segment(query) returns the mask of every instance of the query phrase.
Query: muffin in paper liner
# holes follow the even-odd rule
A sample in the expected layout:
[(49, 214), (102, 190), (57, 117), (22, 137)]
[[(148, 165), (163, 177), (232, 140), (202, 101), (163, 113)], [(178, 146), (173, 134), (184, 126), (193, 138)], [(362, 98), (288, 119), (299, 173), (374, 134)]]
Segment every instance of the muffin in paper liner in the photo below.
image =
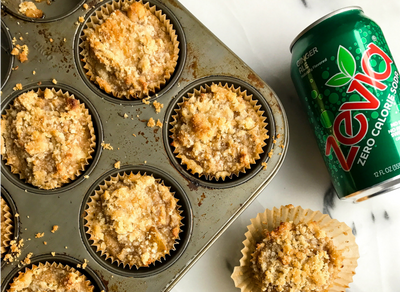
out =
[(259, 159), (268, 138), (264, 112), (260, 110), (261, 105), (257, 104), (257, 100), (253, 100), (251, 95), (247, 95), (247, 91), (241, 91), (241, 87), (235, 88), (232, 84), (230, 88), (226, 82), (223, 86), (222, 82), (218, 84), (212, 83), (210, 87), (206, 84), (183, 98), (183, 102), (179, 103), (174, 115), (172, 116), (174, 120), (170, 123), (172, 135), (170, 135), (175, 154), (192, 174), (196, 174), (200, 177), (205, 176), (207, 180), (220, 179), (224, 181), (226, 177), (232, 178), (232, 174), (238, 176), (240, 172), (244, 173)]
[(170, 79), (175, 70), (179, 56), (179, 43), (177, 34), (171, 22), (163, 12), (147, 2), (130, 0), (124, 1), (119, 0), (107, 3), (99, 8), (88, 20), (81, 36), (80, 52), (87, 77), (107, 93), (122, 99), (141, 99), (158, 92)]
[(67, 92), (47, 88), (43, 90), (25, 92), (14, 99), (2, 117), (1, 151), (2, 157), (11, 168), (11, 172), (19, 175), (20, 179), (41, 189), (55, 189), (78, 178), (88, 165), (96, 146), (96, 137), (91, 116), (86, 106)]
[(3, 253), (7, 252), (9, 245), (10, 247), (10, 242), (13, 236), (13, 229), (14, 229), (12, 217), (11, 210), (6, 201), (2, 198), (1, 199), (1, 255), (3, 258)]
[(90, 281), (82, 274), (70, 266), (55, 262), (52, 263), (47, 262), (36, 265), (33, 264), (31, 268), (25, 268), (25, 272), (19, 272), (19, 275), (15, 277), (9, 286), (8, 292), (28, 291), (28, 288), (35, 289), (31, 291), (57, 291), (69, 291), (92, 292), (94, 291), (94, 287)]
[(290, 205), (279, 208), (268, 209), (263, 213), (259, 213), (256, 218), (251, 220), (252, 224), (247, 226), (248, 230), (245, 235), (247, 240), (243, 241), (244, 247), (241, 252), (243, 256), (240, 261), (240, 266), (236, 266), (231, 277), (234, 281), (236, 287), (241, 289), (242, 292), (262, 292), (260, 281), (258, 280), (252, 267), (253, 255), (257, 249), (257, 245), (262, 242), (265, 237), (263, 234), (263, 230), (273, 231), (277, 232), (277, 227), (283, 222), (293, 222), (294, 225), (304, 223), (309, 224), (315, 222), (319, 229), (326, 233), (326, 236), (331, 239), (336, 250), (341, 255), (342, 261), (337, 275), (328, 289), (322, 291), (331, 292), (344, 292), (351, 282), (357, 266), (357, 260), (359, 257), (358, 247), (351, 229), (347, 225), (329, 217), (329, 216), (318, 211), (313, 211), (299, 207), (295, 207)]
[(178, 242), (183, 218), (179, 209), (178, 201), (170, 191), (170, 187), (165, 186), (162, 181), (144, 173), (128, 174), (124, 172), (105, 181), (90, 199), (87, 204), (85, 220), (86, 233), (90, 236), (89, 240), (93, 241), (92, 246), (96, 247), (96, 251), (100, 251), (102, 257), (124, 267), (147, 267), (157, 261), (161, 262), (171, 251), (175, 250), (175, 246)]

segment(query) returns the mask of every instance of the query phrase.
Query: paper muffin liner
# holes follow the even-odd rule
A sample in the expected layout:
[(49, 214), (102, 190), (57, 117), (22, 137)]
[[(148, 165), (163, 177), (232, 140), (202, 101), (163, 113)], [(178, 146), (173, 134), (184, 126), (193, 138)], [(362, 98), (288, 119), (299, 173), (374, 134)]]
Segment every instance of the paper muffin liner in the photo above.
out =
[(94, 287), (91, 282), (91, 281), (86, 278), (86, 276), (81, 273), (77, 270), (67, 265), (65, 265), (56, 262), (50, 263), (46, 261), (44, 264), (40, 262), (38, 265), (33, 264), (31, 268), (25, 268), (25, 272), (19, 272), (18, 276), (14, 277), (13, 281), (10, 283), (9, 288), (6, 292), (12, 292), (21, 291), (20, 289), (26, 286), (22, 284), (25, 283), (25, 278), (29, 278), (29, 274), (33, 274), (38, 273), (41, 269), (45, 268), (62, 269), (67, 271), (73, 273), (77, 274), (79, 279), (83, 280), (85, 285), (85, 291), (94, 291)]
[[(67, 91), (63, 92), (60, 88), (57, 92), (55, 88), (51, 88), (52, 93), (58, 97), (75, 99), (79, 106), (86, 116), (87, 125), (89, 129), (91, 142), (87, 157), (85, 159), (81, 164), (80, 168), (67, 179), (63, 182), (59, 182), (58, 186), (45, 188), (46, 187), (35, 186), (41, 189), (53, 189), (61, 187), (65, 184), (69, 183), (73, 181), (83, 173), (90, 162), (88, 161), (93, 158), (92, 155), (94, 153), (96, 145), (96, 137), (92, 119), (88, 109), (86, 108), (84, 103), (82, 103)], [(23, 173), (20, 172), (19, 169), (14, 166), (11, 161), (8, 160), (7, 155), (7, 150), (6, 153), (2, 155), (2, 159), (6, 160), (6, 165), (9, 165), (11, 168), (11, 173), (18, 174), (20, 179), (28, 183), (32, 183), (28, 180), (27, 180)], [(10, 104), (10, 108), (5, 110), (6, 114), (2, 116), (3, 119), (10, 114), (11, 109), (14, 107), (14, 100)], [(37, 93), (39, 97), (43, 98), (44, 92), (47, 88), (43, 90), (39, 88), (35, 93)], [(2, 142), (3, 144), (3, 137)]]
[[(96, 209), (95, 205), (101, 200), (101, 196), (112, 184), (130, 177), (134, 178), (136, 177), (147, 176), (146, 172), (142, 175), (139, 171), (136, 175), (132, 172), (129, 174), (123, 172), (123, 174), (119, 173), (115, 176), (111, 176), (109, 180), (105, 180), (103, 184), (99, 185), (100, 189), (95, 191), (94, 195), (90, 197), (90, 201), (87, 203), (86, 214), (85, 218), (86, 222), (85, 227), (87, 228), (86, 233), (90, 236), (89, 240), (93, 242), (91, 245), (96, 247), (96, 251), (101, 253), (101, 257), (105, 256), (105, 261), (110, 259), (112, 264), (116, 263), (119, 267), (121, 264), (123, 268), (129, 267), (130, 270), (132, 267), (136, 267), (136, 269), (143, 267), (149, 267), (144, 265), (142, 266), (138, 266), (134, 264), (128, 262), (124, 262), (110, 254), (105, 250), (101, 248), (101, 242), (93, 236), (93, 229), (91, 225), (91, 220), (95, 217), (96, 213)], [(170, 255), (170, 252), (176, 250), (175, 245), (179, 243), (180, 238), (179, 236), (182, 231), (181, 227), (183, 226), (182, 221), (183, 217), (181, 215), (182, 211), (179, 210), (181, 206), (177, 204), (176, 209), (178, 211), (180, 219), (178, 236), (173, 244), (171, 249), (167, 251), (164, 255), (157, 259), (152, 262), (153, 266), (157, 262), (162, 262), (162, 260), (165, 260), (167, 255)], [(161, 185), (165, 186), (161, 179), (154, 180)], [(176, 204), (179, 200), (174, 197)], [(176, 194), (173, 192), (170, 193), (174, 196)], [(170, 187), (167, 188), (170, 190)]]
[(170, 124), (173, 127), (169, 130), (173, 134), (169, 136), (174, 141), (174, 136), (176, 129), (175, 125), (178, 123), (178, 114), (184, 102), (188, 100), (193, 96), (197, 96), (202, 93), (211, 93), (211, 86), (216, 85), (224, 88), (236, 93), (239, 97), (240, 96), (251, 104), (255, 110), (258, 116), (262, 118), (261, 121), (261, 127), (263, 130), (262, 137), (263, 135), (262, 144), (255, 150), (259, 150), (255, 153), (255, 157), (251, 159), (250, 164), (236, 171), (225, 171), (221, 174), (214, 175), (207, 173), (201, 173), (196, 170), (190, 166), (190, 160), (184, 157), (176, 146), (173, 152), (177, 158), (181, 159), (181, 164), (186, 166), (188, 170), (194, 175), (198, 175), (200, 178), (204, 175), (206, 179), (210, 181), (214, 179), (217, 181), (221, 178), (223, 182), (227, 177), (230, 178), (234, 175), (238, 177), (240, 173), (246, 173), (246, 169), (251, 169), (252, 165), (256, 164), (256, 161), (260, 159), (260, 155), (264, 152), (263, 148), (266, 144), (266, 140), (270, 138), (269, 137), (267, 128), (266, 117), (262, 115), (265, 113), (261, 109), (261, 105), (256, 101), (258, 100), (253, 99), (253, 95), (248, 95), (246, 90), (242, 91), (240, 87), (235, 88), (233, 84), (229, 87), (227, 83), (223, 85), (220, 81), (218, 84), (214, 83), (210, 85), (206, 84), (200, 87), (200, 90), (195, 89), (193, 93), (187, 93), (188, 97), (184, 97), (182, 102), (177, 104), (178, 108), (174, 110), (176, 114), (172, 116), (173, 120)]
[(359, 251), (350, 227), (343, 223), (329, 217), (330, 216), (317, 211), (313, 211), (309, 209), (304, 209), (299, 206), (295, 207), (289, 205), (287, 206), (282, 206), (278, 209), (274, 208), (271, 210), (267, 209), (264, 213), (259, 213), (256, 218), (251, 219), (251, 224), (247, 226), (248, 230), (245, 235), (247, 239), (243, 241), (244, 247), (241, 251), (242, 255), (240, 262), (240, 266), (236, 266), (231, 277), (234, 281), (235, 287), (240, 288), (242, 292), (261, 292), (261, 288), (255, 279), (251, 265), (251, 258), (256, 249), (256, 245), (262, 241), (264, 237), (262, 232), (265, 228), (270, 232), (280, 225), (281, 222), (293, 222), (294, 224), (305, 223), (315, 221), (320, 228), (327, 233), (327, 237), (332, 239), (333, 243), (337, 250), (342, 252), (343, 260), (342, 267), (333, 283), (326, 292), (343, 292), (353, 280), (352, 278), (355, 273), (359, 256)]
[[(143, 0), (138, 1), (132, 0), (121, 0), (117, 1), (112, 1), (98, 8), (98, 9), (88, 20), (80, 38), (81, 42), (79, 46), (82, 49), (80, 53), (82, 57), (81, 61), (84, 63), (84, 69), (86, 69), (86, 74), (90, 81), (94, 83), (107, 93), (112, 95), (117, 98), (130, 100), (133, 99), (142, 99), (147, 97), (160, 91), (162, 88), (170, 79), (175, 70), (179, 56), (179, 44), (178, 37), (172, 23), (162, 11), (157, 9), (155, 5), (151, 6), (148, 2), (144, 3)], [(160, 81), (152, 87), (148, 87), (148, 91), (137, 91), (133, 94), (124, 94), (104, 87), (96, 81), (96, 73), (92, 71), (92, 66), (88, 60), (90, 57), (90, 46), (87, 40), (90, 30), (94, 30), (97, 26), (102, 24), (114, 11), (119, 10), (123, 11), (130, 5), (135, 2), (138, 2), (144, 5), (144, 7), (157, 17), (166, 28), (174, 49), (172, 60), (173, 65), (165, 70), (164, 75), (164, 80)]]
[[(1, 239), (1, 255), (2, 257), (5, 252), (7, 252), (9, 245), (10, 247), (10, 242), (13, 236), (13, 231), (14, 229), (12, 217), (11, 210), (6, 201), (2, 198), (1, 199), (1, 224), (2, 228)], [(5, 227), (3, 233), (3, 223)]]

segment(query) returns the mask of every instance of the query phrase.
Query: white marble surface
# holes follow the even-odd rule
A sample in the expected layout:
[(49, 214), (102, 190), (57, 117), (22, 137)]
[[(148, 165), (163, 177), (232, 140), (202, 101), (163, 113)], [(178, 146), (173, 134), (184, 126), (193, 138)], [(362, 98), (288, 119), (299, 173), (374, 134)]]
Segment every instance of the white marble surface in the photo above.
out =
[(231, 226), (174, 288), (172, 292), (183, 292), (216, 291), (220, 292), (237, 291), (230, 277), (234, 266), (238, 264), (241, 257), (242, 242), (250, 220), (265, 209), (287, 204), (300, 205), (305, 208), (329, 212), (332, 217), (344, 222), (351, 226), (355, 232), (361, 255), (353, 282), (346, 292), (400, 292), (400, 189), (358, 204), (340, 201), (332, 191), (329, 176), (317, 147), (311, 128), (302, 109), (290, 77), (290, 58), (289, 45), (299, 32), (314, 21), (332, 11), (346, 6), (357, 5), (362, 7), (367, 15), (377, 22), (383, 30), (395, 61), (400, 67), (400, 40), (399, 36), (400, 18), (400, 0), (337, 0), (333, 1), (311, 0), (294, 0), (290, 1), (274, 0), (179, 0), (185, 6), (234, 52), (261, 76), (276, 92), (285, 106), (290, 126), (290, 144), (286, 160), (278, 174), (257, 199)]

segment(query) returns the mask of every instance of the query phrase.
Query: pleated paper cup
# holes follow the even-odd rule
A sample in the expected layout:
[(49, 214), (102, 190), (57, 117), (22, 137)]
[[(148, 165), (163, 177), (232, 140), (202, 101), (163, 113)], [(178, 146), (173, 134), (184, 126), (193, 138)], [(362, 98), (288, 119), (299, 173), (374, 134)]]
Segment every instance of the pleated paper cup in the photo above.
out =
[[(162, 10), (157, 10), (157, 7), (147, 2), (130, 0), (124, 1), (111, 1), (101, 6), (88, 20), (81, 36), (80, 41), (81, 54), (86, 72), (86, 76), (101, 89), (117, 98), (130, 100), (133, 99), (142, 99), (158, 92), (164, 87), (171, 78), (175, 70), (179, 56), (179, 44), (178, 37), (172, 23), (163, 12)], [(139, 3), (143, 5), (145, 9), (158, 19), (169, 37), (172, 45), (172, 53), (163, 73), (154, 80), (142, 80), (144, 78), (134, 77), (132, 72), (125, 73), (124, 68), (118, 68), (118, 64), (109, 58), (108, 54), (114, 54), (110, 51), (101, 51), (96, 54), (93, 47), (90, 43), (90, 36), (105, 23), (112, 13), (118, 12), (127, 15), (130, 6), (135, 3)], [(151, 58), (155, 58), (155, 56), (148, 53)], [(150, 62), (149, 66), (152, 66)]]
[(266, 229), (270, 232), (277, 228), (281, 222), (292, 222), (295, 224), (316, 222), (319, 228), (325, 232), (327, 237), (331, 238), (336, 249), (341, 252), (343, 257), (342, 266), (332, 284), (326, 292), (344, 292), (351, 282), (357, 266), (357, 260), (359, 257), (359, 251), (350, 227), (318, 211), (314, 211), (289, 205), (287, 206), (282, 206), (278, 209), (274, 208), (271, 210), (267, 209), (264, 213), (259, 213), (256, 218), (251, 220), (251, 225), (247, 226), (248, 231), (245, 235), (246, 239), (243, 243), (244, 247), (241, 252), (243, 256), (240, 261), (240, 266), (236, 266), (231, 277), (234, 281), (236, 287), (241, 289), (242, 292), (262, 292), (261, 287), (253, 272), (251, 260), (252, 260), (252, 254), (256, 251), (257, 245), (264, 239), (263, 230)]
[(10, 242), (13, 236), (13, 230), (14, 230), (12, 217), (11, 210), (6, 201), (2, 198), (1, 199), (1, 255), (2, 257), (5, 252), (7, 252), (9, 245), (10, 247)]
[[(51, 263), (47, 262), (44, 263), (39, 263), (38, 265), (34, 265), (30, 268), (25, 268), (25, 272), (19, 272), (19, 275), (13, 279), (9, 286), (8, 292), (26, 291), (24, 288), (29, 288), (25, 285), (36, 278), (39, 279), (42, 273), (46, 275), (40, 280), (44, 283), (48, 283), (46, 281), (46, 276), (52, 273), (56, 273), (60, 275), (54, 278), (58, 279), (60, 283), (66, 286), (65, 289), (68, 290), (71, 289), (72, 281), (80, 285), (75, 287), (74, 291), (89, 292), (94, 292), (94, 287), (90, 281), (81, 273), (70, 266), (55, 262)], [(67, 289), (67, 284), (70, 287)], [(38, 285), (40, 283), (35, 283)]]
[[(150, 257), (147, 262), (143, 262), (142, 254), (138, 254), (134, 251), (126, 254), (124, 259), (119, 258), (120, 254), (116, 254), (106, 243), (111, 242), (117, 246), (119, 242), (118, 235), (115, 229), (110, 227), (114, 223), (102, 212), (103, 208), (108, 208), (102, 200), (103, 194), (115, 184), (120, 182), (123, 187), (127, 187), (130, 183), (134, 183), (143, 177), (149, 177), (153, 178), (155, 183), (161, 187), (170, 190), (170, 187), (165, 186), (163, 182), (159, 179), (155, 179), (149, 175), (139, 173), (135, 174), (132, 172), (128, 174), (124, 172), (115, 176), (111, 176), (109, 180), (104, 181), (99, 190), (95, 191), (95, 194), (91, 196), (87, 204), (85, 220), (86, 222), (87, 233), (90, 237), (89, 240), (92, 241), (92, 246), (96, 247), (96, 250), (100, 252), (102, 257), (104, 256), (106, 260), (110, 260), (118, 266), (131, 269), (134, 267), (138, 268), (143, 267), (147, 267), (158, 262), (162, 262), (172, 251), (176, 250), (175, 246), (180, 239), (179, 234), (181, 233), (182, 219), (181, 215), (182, 211), (179, 210), (178, 199), (174, 198), (174, 193), (170, 193), (176, 205), (175, 209), (177, 213), (179, 221), (171, 232), (174, 242), (168, 246), (165, 246), (162, 251), (157, 251), (157, 258)], [(99, 235), (100, 232), (104, 234), (107, 232), (108, 240), (102, 239)], [(96, 222), (100, 220), (107, 226), (100, 227)], [(150, 236), (152, 228), (157, 229), (154, 225), (147, 232), (146, 236)], [(161, 243), (156, 236), (155, 242), (158, 242), (159, 247)], [(103, 217), (98, 219), (101, 212)], [(160, 222), (160, 228), (164, 227)], [(136, 233), (135, 229), (130, 233)], [(157, 210), (153, 210), (150, 212), (157, 212)], [(176, 227), (176, 236), (174, 231)], [(171, 216), (168, 220), (172, 220)], [(123, 211), (121, 206), (120, 211)], [(113, 190), (116, 191), (121, 188)], [(134, 253), (137, 257), (133, 256)]]
[[(210, 181), (214, 179), (217, 181), (221, 178), (223, 182), (227, 177), (232, 178), (233, 175), (237, 176), (241, 173), (245, 173), (255, 165), (257, 160), (260, 159), (260, 155), (264, 152), (263, 148), (266, 144), (266, 140), (269, 139), (266, 120), (264, 113), (261, 109), (261, 105), (254, 99), (252, 95), (248, 95), (246, 90), (242, 91), (240, 87), (235, 88), (232, 84), (229, 88), (228, 83), (222, 84), (221, 82), (218, 84), (213, 83), (210, 85), (206, 84), (201, 86), (199, 90), (195, 89), (194, 92), (188, 94), (188, 97), (184, 97), (182, 102), (177, 104), (178, 108), (175, 110), (176, 114), (172, 116), (173, 120), (170, 124), (171, 126), (171, 137), (173, 141), (171, 144), (174, 148), (174, 155), (181, 160), (181, 164), (186, 166), (186, 167), (192, 174), (197, 175), (201, 178), (203, 175)], [(191, 113), (187, 114), (187, 108), (183, 109), (184, 104), (194, 98), (200, 99), (202, 94), (207, 93), (212, 93), (212, 86), (223, 88), (233, 93), (235, 93), (237, 97), (241, 98), (249, 103), (255, 111), (259, 119), (253, 128), (259, 126), (260, 130), (260, 142), (255, 147), (254, 152), (248, 161), (242, 162), (238, 156), (239, 165), (235, 165), (234, 167), (226, 167), (222, 170), (211, 172), (206, 169), (210, 166), (214, 156), (221, 154), (219, 153), (212, 153), (209, 159), (205, 160), (202, 160), (191, 157), (193, 153), (187, 153), (190, 148), (194, 149), (192, 144), (188, 149), (180, 140), (179, 133), (182, 126), (190, 126)], [(232, 139), (233, 134), (229, 133), (226, 139)], [(215, 127), (217, 125), (212, 124), (211, 127)], [(187, 131), (185, 130), (185, 135), (187, 135)], [(213, 144), (213, 141), (208, 142)]]
[[(45, 98), (45, 94), (46, 90), (50, 90), (53, 95), (57, 98), (65, 99), (67, 101), (71, 101), (75, 106), (79, 107), (80, 111), (83, 115), (86, 121), (84, 126), (88, 128), (88, 133), (90, 137), (90, 143), (87, 152), (87, 156), (79, 162), (79, 166), (74, 173), (70, 173), (68, 177), (60, 176), (45, 185), (38, 185), (33, 181), (32, 176), (27, 177), (25, 173), (20, 169), (21, 163), (15, 161), (15, 155), (10, 159), (9, 155), (15, 145), (9, 143), (8, 144), (3, 130), (2, 137), (2, 158), (6, 161), (6, 165), (9, 165), (12, 173), (19, 175), (20, 179), (41, 189), (53, 189), (58, 188), (78, 178), (85, 170), (89, 164), (89, 160), (92, 159), (92, 154), (94, 153), (96, 145), (96, 137), (92, 119), (88, 109), (86, 108), (84, 103), (82, 103), (67, 91), (57, 90), (53, 88), (47, 88), (43, 89), (39, 89), (36, 91), (31, 91), (24, 93), (35, 92), (39, 98)], [(2, 123), (4, 123), (6, 128), (10, 128), (15, 121), (15, 117), (11, 113), (16, 110), (16, 103), (18, 97), (10, 104), (10, 108), (5, 110), (6, 114), (2, 116)], [(47, 174), (51, 176), (56, 176), (56, 172)], [(13, 139), (8, 139), (9, 141)]]

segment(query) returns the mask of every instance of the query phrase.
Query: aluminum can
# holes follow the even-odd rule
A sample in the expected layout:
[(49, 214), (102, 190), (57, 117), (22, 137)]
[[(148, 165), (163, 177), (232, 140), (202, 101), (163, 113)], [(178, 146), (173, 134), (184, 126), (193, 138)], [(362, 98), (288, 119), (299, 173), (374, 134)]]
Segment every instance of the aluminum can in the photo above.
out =
[(351, 199), (358, 202), (394, 189), (400, 186), (400, 101), (399, 74), (381, 29), (375, 22), (366, 16), (360, 7), (348, 7), (333, 12), (318, 20), (305, 29), (292, 43), (290, 49), (292, 53), (291, 76), (299, 96), (305, 106), (310, 122), (314, 130), (318, 145), (332, 179), (333, 184), (340, 199)]

